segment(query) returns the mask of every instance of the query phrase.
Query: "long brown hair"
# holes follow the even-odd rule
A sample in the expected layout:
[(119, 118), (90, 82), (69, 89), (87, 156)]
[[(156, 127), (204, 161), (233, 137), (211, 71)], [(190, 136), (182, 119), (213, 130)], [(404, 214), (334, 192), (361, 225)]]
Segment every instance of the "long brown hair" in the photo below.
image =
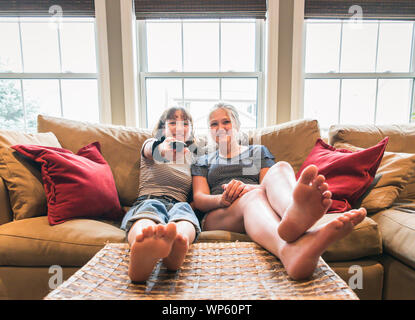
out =
[(166, 124), (167, 120), (175, 120), (174, 116), (175, 116), (176, 111), (180, 111), (183, 115), (184, 120), (188, 120), (189, 121), (191, 126), (191, 130), (190, 137), (186, 143), (189, 144), (193, 143), (195, 139), (194, 132), (194, 128), (192, 116), (190, 114), (185, 108), (181, 107), (171, 107), (167, 109), (166, 109), (160, 117), (152, 132), (154, 137), (159, 140), (160, 140), (165, 136), (164, 129), (166, 128)]

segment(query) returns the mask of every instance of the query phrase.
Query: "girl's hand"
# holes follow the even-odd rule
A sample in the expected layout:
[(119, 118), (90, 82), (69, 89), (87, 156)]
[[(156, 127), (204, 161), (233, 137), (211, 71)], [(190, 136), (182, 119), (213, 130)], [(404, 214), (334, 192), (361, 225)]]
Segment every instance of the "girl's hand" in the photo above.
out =
[(183, 148), (182, 151), (177, 151), (177, 150), (173, 148), (173, 142), (181, 142), (173, 137), (167, 137), (158, 147), (161, 156), (169, 161), (180, 161), (184, 163), (190, 161), (191, 159), (191, 155), (189, 149), (186, 147)]
[(247, 185), (242, 182), (238, 180), (233, 179), (232, 181), (227, 184), (221, 186), (224, 190), (223, 197), (227, 202), (233, 203), (240, 195), (245, 189)]
[(245, 194), (252, 190), (260, 187), (260, 185), (258, 185), (246, 184), (244, 190), (239, 194), (239, 198), (243, 196)]

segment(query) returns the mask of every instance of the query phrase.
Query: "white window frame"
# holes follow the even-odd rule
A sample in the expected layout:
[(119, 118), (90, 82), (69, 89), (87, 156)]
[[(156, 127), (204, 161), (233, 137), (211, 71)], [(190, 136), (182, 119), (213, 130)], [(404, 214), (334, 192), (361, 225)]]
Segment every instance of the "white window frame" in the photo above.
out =
[[(256, 24), (255, 31), (256, 35), (255, 40), (255, 72), (148, 72), (147, 65), (146, 26), (145, 20), (137, 20), (136, 27), (138, 63), (137, 65), (139, 106), (138, 111), (139, 126), (143, 128), (147, 128), (147, 116), (146, 89), (145, 85), (147, 79), (156, 78), (177, 78), (181, 79), (198, 78), (219, 78), (219, 82), (223, 78), (253, 78), (257, 79), (257, 120), (256, 126), (259, 128), (264, 126), (265, 119), (264, 115), (265, 95), (265, 67), (264, 69), (265, 36), (264, 32), (265, 28), (265, 22), (260, 19), (256, 19), (255, 24)], [(212, 99), (212, 102), (216, 102), (216, 99)], [(219, 51), (221, 49), (219, 43)]]
[[(340, 80), (339, 97), (338, 105), (339, 113), (337, 123), (340, 123), (342, 91), (342, 82), (346, 79), (372, 79), (376, 80), (376, 92), (374, 116), (374, 123), (375, 125), (378, 103), (378, 98), (379, 80), (392, 79), (412, 79), (412, 85), (409, 120), (409, 123), (412, 122), (412, 114), (415, 110), (414, 106), (415, 102), (415, 21), (412, 21), (412, 29), (411, 52), (410, 71), (405, 73), (397, 72), (383, 72), (361, 73), (344, 73), (340, 72), (342, 43), (343, 29), (345, 23), (350, 23), (350, 20), (346, 19), (339, 19), (334, 22), (341, 22), (340, 41), (340, 45), (339, 68), (339, 72), (333, 73), (304, 73), (304, 86), (306, 80), (312, 79), (315, 80), (329, 79)], [(383, 20), (373, 20), (372, 23), (378, 23), (378, 28), (376, 50), (376, 54), (377, 56), (379, 43), (379, 27)], [(322, 22), (310, 20), (311, 21), (305, 21), (304, 26), (305, 30), (305, 34), (307, 34), (307, 28), (309, 23), (320, 23)], [(376, 71), (377, 57), (376, 55), (375, 69)], [(303, 98), (303, 106), (305, 106), (305, 98)], [(305, 64), (305, 53), (304, 55), (304, 66)]]
[[(100, 122), (110, 123), (112, 119), (108, 118), (110, 107), (108, 103), (108, 98), (103, 95), (108, 90), (102, 90), (102, 84), (104, 77), (108, 75), (108, 72), (99, 72), (100, 68), (104, 66), (106, 62), (101, 58), (100, 60), (99, 54), (102, 54), (103, 50), (100, 50), (104, 42), (98, 38), (98, 22), (97, 17), (90, 21), (83, 22), (82, 20), (73, 21), (64, 21), (64, 23), (93, 23), (96, 41), (95, 45), (97, 58), (96, 65), (97, 73), (70, 73), (62, 72), (56, 73), (10, 72), (0, 72), (0, 80), (19, 80), (22, 100), (22, 106), (24, 113), (24, 129), (26, 133), (28, 129), (27, 126), (26, 109), (24, 95), (24, 88), (23, 81), (28, 79), (35, 80), (57, 80), (58, 84), (60, 105), (60, 116), (63, 117), (62, 84), (62, 80), (69, 80), (73, 79), (84, 80), (97, 80), (98, 94), (98, 109)], [(22, 23), (21, 18), (16, 17), (19, 29), (20, 56), (22, 69), (24, 70), (23, 49), (21, 23)], [(60, 28), (57, 27), (59, 60), (59, 66), (62, 71), (62, 55), (60, 43)], [(34, 18), (33, 23), (44, 23), (44, 21), (37, 21)], [(99, 20), (100, 24), (102, 25), (102, 20)], [(101, 19), (104, 15), (100, 15)], [(102, 109), (104, 105), (106, 109)], [(26, 18), (23, 22), (27, 21)]]

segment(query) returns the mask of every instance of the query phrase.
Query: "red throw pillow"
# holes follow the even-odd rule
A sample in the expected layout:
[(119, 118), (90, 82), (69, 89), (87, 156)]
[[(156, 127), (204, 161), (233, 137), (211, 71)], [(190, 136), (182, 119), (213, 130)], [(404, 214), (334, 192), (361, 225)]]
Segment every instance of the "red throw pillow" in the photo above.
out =
[(315, 145), (296, 175), (297, 180), (302, 172), (307, 166), (313, 164), (317, 166), (320, 174), (324, 175), (329, 186), (329, 189), (332, 193), (332, 205), (327, 212), (344, 212), (351, 209), (365, 192), (371, 184), (374, 178), (381, 161), (389, 139), (390, 138), (386, 137), (376, 145), (370, 148), (360, 151), (355, 152), (344, 149), (337, 149), (325, 143), (322, 139), (318, 139)]
[(81, 218), (101, 218), (115, 220), (122, 219), (124, 212), (121, 207), (111, 169), (101, 154), (99, 142), (94, 142), (80, 149), (77, 154), (65, 149), (32, 145), (16, 145), (11, 147), (27, 157), (41, 164), (41, 170), (43, 183), (47, 197), (48, 219), (50, 225), (56, 225), (72, 219)]

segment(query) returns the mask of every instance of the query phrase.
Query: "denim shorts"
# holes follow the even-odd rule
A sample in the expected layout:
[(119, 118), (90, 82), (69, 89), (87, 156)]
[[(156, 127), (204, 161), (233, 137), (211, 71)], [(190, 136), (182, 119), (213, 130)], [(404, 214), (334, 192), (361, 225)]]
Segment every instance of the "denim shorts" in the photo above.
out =
[(196, 240), (201, 231), (199, 221), (189, 203), (185, 202), (180, 202), (168, 196), (140, 196), (129, 210), (124, 217), (120, 228), (128, 233), (135, 221), (145, 218), (155, 221), (157, 223), (166, 224), (170, 222), (187, 221), (194, 225), (196, 233)]

